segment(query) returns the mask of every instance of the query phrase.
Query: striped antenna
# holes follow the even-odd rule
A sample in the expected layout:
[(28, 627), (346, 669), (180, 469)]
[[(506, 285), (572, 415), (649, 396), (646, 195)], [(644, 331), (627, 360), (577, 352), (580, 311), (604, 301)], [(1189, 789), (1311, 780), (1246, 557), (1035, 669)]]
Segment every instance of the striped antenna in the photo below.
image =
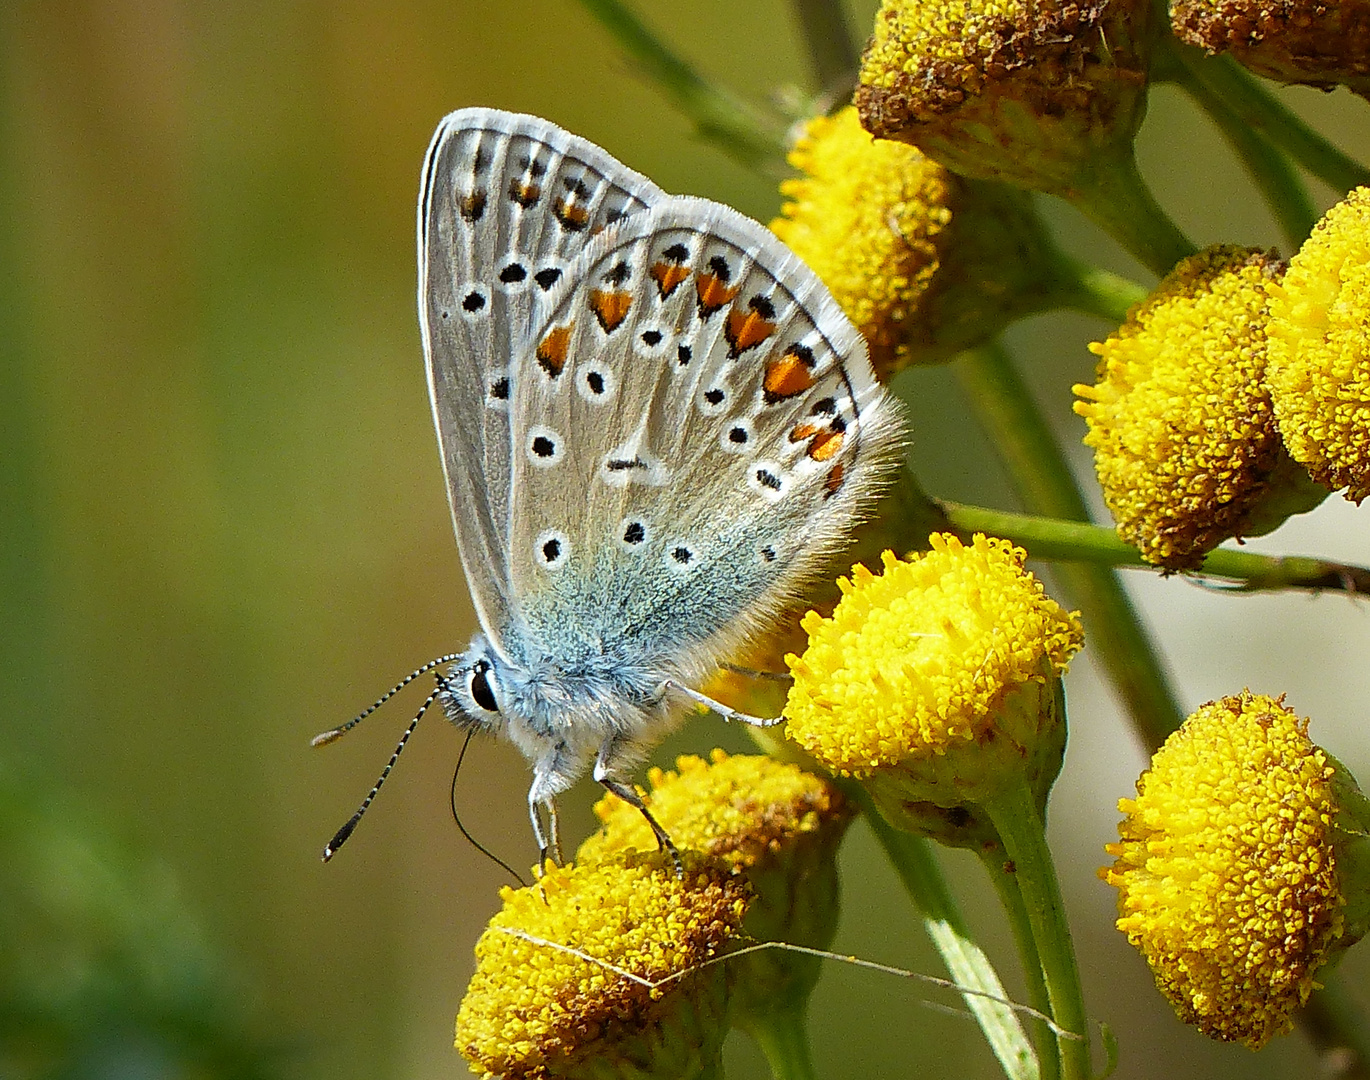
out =
[(416, 679), (442, 665), (460, 659), (461, 654), (448, 654), (429, 661), (411, 673), (374, 703), (345, 724), (315, 736), (311, 741), (311, 746), (317, 747), (327, 745), (335, 741), (351, 730), (376, 711), (395, 695)]
[(364, 814), (371, 804), (396, 763), (421, 718), (445, 687), (446, 683), (440, 683), (439, 687), (429, 695), (411, 721), (374, 785), (355, 813), (335, 834), (323, 851), (322, 862), (328, 862), (350, 836)]

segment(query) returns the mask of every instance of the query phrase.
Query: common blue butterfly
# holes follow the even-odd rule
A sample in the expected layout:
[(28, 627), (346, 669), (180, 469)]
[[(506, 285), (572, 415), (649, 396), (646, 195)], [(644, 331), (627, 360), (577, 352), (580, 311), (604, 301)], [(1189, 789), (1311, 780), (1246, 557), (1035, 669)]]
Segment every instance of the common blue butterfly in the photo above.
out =
[[(453, 661), (432, 695), (458, 729), (504, 733), (533, 764), (528, 810), (542, 857), (560, 857), (555, 798), (593, 765), (594, 779), (645, 813), (663, 849), (676, 850), (624, 776), (690, 702), (728, 718), (764, 726), (778, 721), (739, 714), (695, 690), (729, 652), (766, 627), (835, 551), (899, 463), (903, 428), (899, 408), (874, 378), (864, 342), (819, 279), (765, 227), (727, 207), (701, 198), (668, 195), (595, 145), (537, 117), (468, 107), (442, 120), (425, 157), (418, 210), (419, 317), (433, 412), (460, 554), (481, 629), (464, 652), (426, 666)], [(361, 810), (328, 847), (326, 859), (349, 834)], [(351, 724), (316, 739), (329, 742)]]

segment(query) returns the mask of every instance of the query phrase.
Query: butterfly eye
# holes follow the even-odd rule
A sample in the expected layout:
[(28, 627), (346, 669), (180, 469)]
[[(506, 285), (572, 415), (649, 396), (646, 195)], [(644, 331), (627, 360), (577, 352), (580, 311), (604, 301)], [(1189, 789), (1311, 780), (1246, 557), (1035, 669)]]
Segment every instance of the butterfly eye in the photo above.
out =
[(471, 697), (479, 707), (488, 712), (496, 713), (500, 711), (499, 706), (487, 677), (491, 667), (490, 663), (485, 660), (479, 660), (473, 667), (470, 674), (468, 687)]

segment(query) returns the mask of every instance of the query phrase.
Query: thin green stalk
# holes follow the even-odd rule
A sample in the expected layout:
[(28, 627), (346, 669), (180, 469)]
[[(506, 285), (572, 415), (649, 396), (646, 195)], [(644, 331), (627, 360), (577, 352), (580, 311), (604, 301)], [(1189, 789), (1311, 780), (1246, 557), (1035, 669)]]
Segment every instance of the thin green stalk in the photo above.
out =
[(1061, 292), (1061, 305), (1088, 314), (1094, 315), (1108, 322), (1121, 323), (1125, 320), (1129, 309), (1146, 298), (1150, 291), (1136, 282), (1105, 270), (1069, 259), (1072, 266), (1072, 284)]
[(1286, 239), (1291, 253), (1298, 248), (1311, 231), (1319, 215), (1306, 186), (1285, 155), (1256, 128), (1247, 123), (1207, 84), (1198, 79), (1189, 67), (1177, 64), (1174, 79), (1209, 116), (1217, 125), (1254, 180)]
[[(937, 500), (949, 526), (962, 533), (982, 532), (1006, 538), (1025, 548), (1033, 558), (1048, 561), (1086, 562), (1106, 566), (1157, 569), (1144, 561), (1137, 549), (1119, 538), (1114, 529), (1087, 523), (1028, 515)], [(1225, 584), (1217, 587), (1246, 592), (1304, 590), (1317, 592), (1342, 591), (1354, 595), (1370, 595), (1370, 568), (1303, 556), (1270, 556), (1220, 547), (1210, 553), (1194, 576), (1224, 579)]]
[(845, 793), (861, 806), (865, 817), (923, 918), (925, 929), (957, 985), (980, 992), (962, 995), (966, 1005), (975, 1017), (1009, 1080), (1042, 1080), (1035, 1052), (1014, 1010), (1001, 1003), (1009, 998), (990, 961), (972, 937), (942, 875), (929, 841), (893, 828), (874, 806), (866, 790), (850, 780), (841, 784)]
[(808, 1036), (805, 1004), (795, 1004), (790, 1007), (770, 1010), (766, 1013), (765, 1022), (750, 1025), (747, 1029), (762, 1049), (775, 1080), (816, 1080), (817, 1075), (813, 1064)]
[(1341, 193), (1370, 182), (1370, 171), (1311, 128), (1283, 104), (1252, 75), (1227, 55), (1206, 56), (1201, 50), (1167, 38), (1158, 46), (1158, 58), (1165, 64), (1182, 66), (1192, 78), (1225, 104), (1246, 125), (1280, 148), (1309, 172)]
[(1009, 784), (990, 801), (981, 804), (1003, 841), (1027, 914), (1054, 1021), (1074, 1038), (1064, 1035), (1058, 1038), (1062, 1080), (1088, 1080), (1091, 1074), (1086, 1013), (1073, 946), (1052, 859), (1046, 844), (1043, 822), (1025, 778)]
[(843, 91), (849, 96), (856, 77), (859, 58), (843, 5), (839, 0), (793, 0), (793, 5), (819, 86), (824, 93)]
[[(998, 449), (1017, 492), (1030, 511), (1045, 516), (1086, 522), (1090, 519), (1084, 500), (1043, 416), (1000, 344), (965, 352), (953, 366), (979, 420)], [(1072, 603), (1082, 611), (1093, 655), (1099, 660), (1122, 699), (1136, 729), (1150, 747), (1157, 747), (1184, 719), (1161, 660), (1115, 571), (1106, 567), (1083, 563), (1056, 566), (1054, 573)]]
[(625, 51), (641, 66), (643, 73), (693, 121), (700, 135), (712, 141), (742, 165), (770, 173), (781, 170), (788, 148), (784, 124), (765, 115), (732, 92), (708, 82), (682, 58), (672, 51), (620, 0), (581, 0), (584, 7), (599, 20)]
[[(1039, 1012), (1050, 1016), (1051, 1008), (1033, 933), (1021, 892), (1014, 876), (1004, 871), (1003, 852), (999, 850), (990, 852), (981, 850), (981, 861), (995, 888), (1017, 944), (1030, 1006)], [(1047, 1026), (1039, 1021), (1035, 1029), (1036, 1044), (1044, 1080), (1052, 1080), (1060, 1075), (1060, 1058), (1055, 1036)]]
[(1156, 201), (1137, 168), (1130, 145), (1122, 155), (1099, 161), (1097, 168), (1069, 195), (1069, 201), (1104, 229), (1135, 258), (1158, 276), (1164, 276), (1178, 262), (1197, 250)]

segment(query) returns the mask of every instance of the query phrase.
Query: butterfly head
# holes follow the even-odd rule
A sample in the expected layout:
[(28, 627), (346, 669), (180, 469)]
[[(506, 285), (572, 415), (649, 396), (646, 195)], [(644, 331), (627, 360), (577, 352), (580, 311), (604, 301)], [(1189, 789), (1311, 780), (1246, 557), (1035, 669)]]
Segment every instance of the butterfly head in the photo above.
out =
[(448, 720), (460, 729), (498, 732), (505, 727), (506, 719), (504, 711), (505, 691), (501, 673), (504, 661), (482, 634), (477, 633), (466, 650), (439, 680), (437, 698)]

